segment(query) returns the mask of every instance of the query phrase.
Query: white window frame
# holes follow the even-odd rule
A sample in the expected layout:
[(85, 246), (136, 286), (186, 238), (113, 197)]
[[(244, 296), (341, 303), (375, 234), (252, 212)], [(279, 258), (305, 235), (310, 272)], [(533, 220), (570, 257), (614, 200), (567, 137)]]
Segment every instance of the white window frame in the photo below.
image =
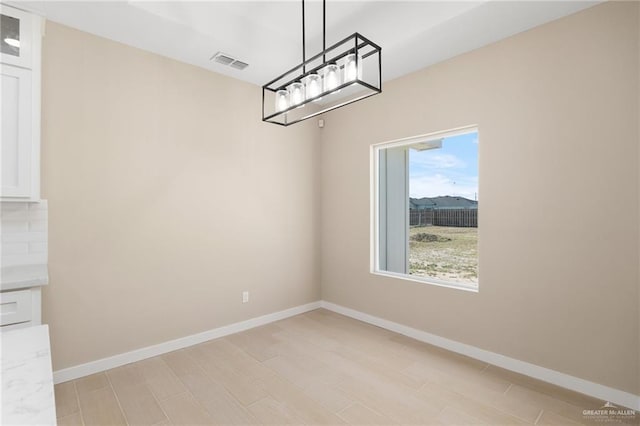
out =
[[(476, 124), (453, 129), (378, 143), (371, 145), (370, 150), (370, 222), (371, 226), (370, 233), (370, 270), (372, 274), (409, 281), (423, 283), (472, 292), (479, 292), (480, 278), (478, 273), (478, 281), (477, 285), (445, 281), (430, 277), (413, 276), (408, 273), (400, 273), (380, 270), (380, 204), (379, 162), (381, 150), (418, 144), (470, 133), (478, 133), (479, 139), (479, 128)], [(407, 217), (410, 212), (407, 206)]]

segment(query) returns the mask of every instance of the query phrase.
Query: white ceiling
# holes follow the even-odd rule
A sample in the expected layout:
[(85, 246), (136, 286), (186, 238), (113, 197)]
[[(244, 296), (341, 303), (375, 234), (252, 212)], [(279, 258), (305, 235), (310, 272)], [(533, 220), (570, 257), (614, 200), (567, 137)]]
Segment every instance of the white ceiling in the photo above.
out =
[[(301, 1), (160, 1), (70, 1), (13, 1), (14, 5), (40, 13), (49, 19), (78, 29), (256, 84), (261, 85), (302, 62), (301, 23)], [(327, 1), (327, 47), (357, 31), (383, 48), (383, 80), (389, 80), (594, 5), (599, 1), (334, 1)], [(322, 18), (322, 3), (317, 0), (306, 0), (307, 57), (320, 53), (322, 46), (321, 26)], [(210, 57), (219, 50), (250, 64), (245, 70), (240, 71), (211, 62)]]

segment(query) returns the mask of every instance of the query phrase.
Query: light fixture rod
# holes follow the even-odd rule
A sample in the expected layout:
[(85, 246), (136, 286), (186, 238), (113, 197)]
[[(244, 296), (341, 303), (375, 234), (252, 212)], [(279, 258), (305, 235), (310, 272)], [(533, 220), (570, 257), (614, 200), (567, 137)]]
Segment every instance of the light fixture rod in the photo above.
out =
[[(326, 0), (323, 0), (323, 52), (327, 51), (326, 50)], [(323, 55), (323, 63), (326, 63), (326, 55)]]
[(306, 46), (305, 35), (305, 0), (302, 0), (302, 55), (303, 69), (303, 73), (307, 72), (306, 71), (306, 65), (303, 64), (306, 62), (306, 54), (305, 50)]

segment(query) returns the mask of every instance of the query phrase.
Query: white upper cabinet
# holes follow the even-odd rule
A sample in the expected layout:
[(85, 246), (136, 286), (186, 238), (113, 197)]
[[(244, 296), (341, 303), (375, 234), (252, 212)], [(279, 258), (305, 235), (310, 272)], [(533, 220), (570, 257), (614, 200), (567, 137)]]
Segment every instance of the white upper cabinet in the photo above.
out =
[(1, 130), (2, 141), (1, 146), (1, 181), (3, 197), (23, 197), (30, 198), (31, 184), (31, 152), (33, 148), (33, 141), (31, 124), (31, 71), (16, 67), (3, 65), (0, 70), (1, 88), (0, 87), (2, 121)]
[(38, 201), (40, 197), (40, 117), (41, 41), (43, 20), (39, 16), (4, 5), (0, 4), (0, 143), (0, 201)]
[(13, 8), (4, 5), (0, 5), (0, 51), (1, 55), (0, 59), (3, 64), (13, 65), (25, 68), (32, 68), (33, 44), (34, 35), (33, 32), (33, 15), (29, 13)]

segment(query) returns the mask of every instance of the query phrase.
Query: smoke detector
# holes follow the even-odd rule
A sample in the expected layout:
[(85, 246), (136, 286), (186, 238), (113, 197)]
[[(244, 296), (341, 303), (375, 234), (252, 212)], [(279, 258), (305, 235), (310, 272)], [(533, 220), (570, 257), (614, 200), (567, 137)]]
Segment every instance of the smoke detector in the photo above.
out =
[(245, 69), (249, 64), (239, 60), (230, 55), (226, 54), (222, 52), (218, 52), (209, 59), (212, 61), (225, 66), (229, 66), (236, 69), (241, 70)]

